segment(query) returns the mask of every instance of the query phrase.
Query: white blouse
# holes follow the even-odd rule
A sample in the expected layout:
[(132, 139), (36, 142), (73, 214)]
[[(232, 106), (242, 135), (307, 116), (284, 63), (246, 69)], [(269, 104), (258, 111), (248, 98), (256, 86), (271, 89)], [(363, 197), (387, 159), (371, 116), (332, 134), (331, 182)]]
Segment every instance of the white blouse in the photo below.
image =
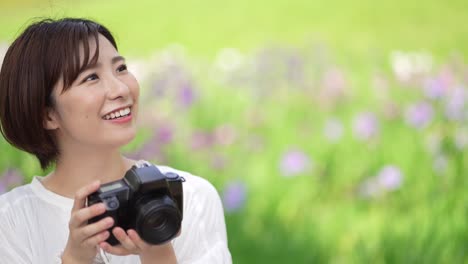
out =
[[(74, 199), (67, 198), (50, 191), (43, 186), (39, 177), (34, 177), (31, 183), (14, 189), (0, 196), (0, 263), (11, 264), (38, 264), (61, 263), (58, 257), (64, 249), (68, 238), (68, 224)], [(157, 166), (164, 173), (169, 171), (177, 173), (186, 179), (183, 185), (184, 199), (182, 229), (181, 235), (172, 241), (178, 263), (205, 264), (231, 264), (232, 260), (228, 247), (225, 223), (222, 204), (215, 188), (205, 179), (166, 166)], [(130, 264), (140, 263), (138, 255), (118, 256), (107, 254), (103, 255), (96, 256), (95, 263)], [(101, 256), (108, 260), (103, 261)]]

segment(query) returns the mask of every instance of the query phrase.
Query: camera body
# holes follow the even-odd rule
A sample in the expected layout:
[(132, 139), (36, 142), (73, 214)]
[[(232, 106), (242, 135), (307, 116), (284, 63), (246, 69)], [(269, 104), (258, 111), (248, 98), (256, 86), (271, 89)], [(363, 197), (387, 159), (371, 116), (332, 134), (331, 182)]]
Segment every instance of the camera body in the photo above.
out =
[(183, 215), (183, 190), (182, 183), (186, 180), (177, 174), (170, 172), (164, 174), (155, 166), (147, 162), (139, 162), (127, 171), (123, 179), (101, 185), (100, 189), (88, 196), (88, 206), (98, 203), (103, 202), (106, 207), (106, 212), (89, 220), (90, 224), (109, 216), (114, 219), (114, 225), (109, 229), (110, 237), (105, 241), (112, 245), (117, 245), (119, 242), (112, 233), (112, 229), (117, 226), (121, 227), (125, 230), (134, 229), (144, 241), (150, 244), (156, 245), (165, 243), (175, 237), (179, 231), (181, 226)]

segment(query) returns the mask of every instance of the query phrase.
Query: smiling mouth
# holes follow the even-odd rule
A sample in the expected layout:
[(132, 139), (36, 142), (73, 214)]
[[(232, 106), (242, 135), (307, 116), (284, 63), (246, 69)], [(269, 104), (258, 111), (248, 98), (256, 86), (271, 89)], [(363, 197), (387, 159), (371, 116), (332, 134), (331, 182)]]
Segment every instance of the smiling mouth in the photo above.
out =
[(103, 119), (108, 120), (112, 120), (122, 118), (130, 115), (131, 113), (131, 108), (129, 107), (125, 107), (127, 108), (120, 109), (105, 115), (103, 118)]

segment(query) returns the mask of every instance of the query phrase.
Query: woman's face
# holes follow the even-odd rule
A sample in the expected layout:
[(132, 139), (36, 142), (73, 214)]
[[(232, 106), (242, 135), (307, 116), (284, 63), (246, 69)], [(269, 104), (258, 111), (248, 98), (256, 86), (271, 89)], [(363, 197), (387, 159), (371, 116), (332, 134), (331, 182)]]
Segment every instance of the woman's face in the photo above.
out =
[[(81, 72), (70, 88), (62, 93), (63, 87), (63, 78), (59, 80), (53, 91), (54, 107), (48, 114), (46, 122), (46, 128), (55, 130), (58, 141), (60, 147), (74, 146), (87, 147), (119, 147), (126, 144), (132, 140), (136, 133), (136, 120), (138, 107), (139, 85), (134, 76), (127, 70), (124, 58), (120, 56), (118, 52), (106, 38), (99, 34), (99, 57), (96, 65)], [(94, 39), (90, 39), (90, 56), (94, 54), (96, 47)], [(83, 60), (83, 47), (81, 46), (80, 55)]]

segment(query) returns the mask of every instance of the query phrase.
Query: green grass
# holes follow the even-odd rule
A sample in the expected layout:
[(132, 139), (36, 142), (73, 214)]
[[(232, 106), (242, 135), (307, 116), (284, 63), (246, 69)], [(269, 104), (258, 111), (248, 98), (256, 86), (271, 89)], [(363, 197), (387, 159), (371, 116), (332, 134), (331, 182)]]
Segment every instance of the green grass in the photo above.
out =
[(116, 34), (125, 54), (145, 55), (174, 43), (180, 43), (186, 47), (189, 53), (198, 56), (214, 56), (219, 49), (226, 47), (235, 47), (247, 52), (271, 43), (303, 44), (308, 43), (324, 43), (344, 58), (359, 61), (363, 54), (383, 56), (393, 49), (412, 50), (427, 50), (439, 56), (445, 57), (454, 52), (460, 52), (466, 59), (468, 43), (468, 27), (465, 22), (468, 11), (465, 1), (373, 1), (369, 0), (357, 1), (287, 1), (283, 0), (271, 1), (157, 1), (143, 0), (130, 3), (122, 0), (110, 1), (23, 1), (16, 5), (12, 4), (0, 3), (0, 38), (10, 42), (21, 27), (25, 25), (31, 17), (42, 16), (60, 17), (65, 16), (80, 16), (94, 18), (111, 28)]
[[(467, 87), (464, 72), (468, 49), (467, 5), (462, 1), (292, 1), (232, 1), (228, 2), (206, 1), (140, 1), (135, 4), (120, 1), (24, 1), (13, 4), (0, 4), (0, 39), (10, 41), (32, 16), (83, 16), (97, 19), (106, 25), (116, 34), (124, 55), (144, 57), (173, 43), (182, 43), (188, 55), (187, 61), (178, 62), (192, 79), (198, 98), (190, 108), (181, 108), (175, 100), (178, 85), (170, 86), (166, 97), (150, 97), (153, 79), (142, 80), (143, 94), (149, 99), (141, 112), (142, 117), (152, 112), (163, 120), (146, 125), (126, 151), (142, 149), (156, 128), (169, 122), (175, 129), (174, 140), (168, 144), (159, 146), (162, 154), (149, 158), (208, 178), (222, 194), (231, 181), (242, 181), (247, 187), (246, 203), (238, 211), (226, 213), (230, 249), (236, 263), (468, 263), (468, 239), (467, 150), (456, 150), (453, 141), (455, 128), (468, 128), (465, 122), (448, 121), (443, 115), (443, 102), (432, 102), (436, 114), (430, 126), (420, 131), (409, 127), (404, 120), (404, 107), (415, 101), (424, 99), (419, 88), (424, 84), (420, 79), (409, 85), (396, 81), (389, 65), (389, 53), (394, 50), (418, 51), (425, 50), (436, 56), (435, 68), (425, 77), (435, 76), (442, 65), (448, 65), (456, 80)], [(272, 62), (272, 72), (248, 74), (253, 78), (234, 83), (213, 80), (211, 59), (224, 47), (233, 47), (245, 52), (248, 59), (257, 62), (263, 51)], [(395, 164), (404, 174), (402, 186), (393, 192), (386, 192), (377, 197), (365, 198), (359, 194), (360, 185), (386, 164)], [(41, 172), (33, 157), (15, 150), (0, 139), (0, 172), (7, 167), (18, 167), (27, 179)], [(378, 139), (368, 143), (359, 142), (353, 137), (352, 124), (354, 116), (361, 111), (373, 111), (379, 118), (381, 127)], [(327, 106), (320, 94), (324, 72), (335, 66), (345, 74), (347, 96)], [(233, 145), (214, 144), (194, 151), (190, 146), (192, 133), (200, 131), (211, 133), (225, 123), (234, 127), (237, 136)], [(283, 177), (278, 169), (283, 153), (291, 147), (299, 149), (312, 158), (312, 169), (295, 177)], [(285, 55), (298, 54), (304, 61), (305, 86), (285, 78)], [(447, 169), (443, 172), (434, 171), (434, 157), (427, 149), (427, 141), (431, 134), (441, 134), (442, 140), (439, 151), (447, 155)], [(323, 125), (329, 117), (339, 118), (344, 124), (343, 136), (337, 144), (329, 143), (323, 135)], [(377, 72), (389, 83), (389, 96), (382, 97), (374, 91), (372, 80)], [(394, 101), (400, 114), (393, 118), (385, 117), (385, 102)], [(150, 77), (175, 77), (150, 68)], [(213, 167), (213, 160), (220, 157), (226, 161), (223, 167)], [(238, 70), (248, 72), (249, 66), (245, 65)], [(256, 138), (261, 140), (257, 145), (251, 143)]]

